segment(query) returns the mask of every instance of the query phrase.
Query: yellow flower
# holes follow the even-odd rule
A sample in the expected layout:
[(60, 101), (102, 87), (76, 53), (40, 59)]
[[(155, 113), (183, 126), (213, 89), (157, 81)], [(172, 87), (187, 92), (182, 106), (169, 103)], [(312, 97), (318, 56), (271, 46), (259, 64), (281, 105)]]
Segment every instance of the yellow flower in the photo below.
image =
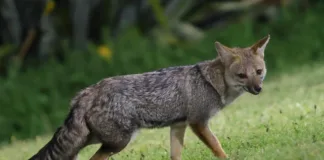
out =
[(97, 51), (101, 57), (105, 58), (106, 60), (110, 60), (112, 56), (112, 51), (106, 46), (102, 45), (98, 47)]
[(49, 0), (46, 5), (46, 6), (44, 10), (44, 14), (46, 14), (46, 15), (50, 13), (54, 10), (55, 6), (55, 2), (53, 0)]

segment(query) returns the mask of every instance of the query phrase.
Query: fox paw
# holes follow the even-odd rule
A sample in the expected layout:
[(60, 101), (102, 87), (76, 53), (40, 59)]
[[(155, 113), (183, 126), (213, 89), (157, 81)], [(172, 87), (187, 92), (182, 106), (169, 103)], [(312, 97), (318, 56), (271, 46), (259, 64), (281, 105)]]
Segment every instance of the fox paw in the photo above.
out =
[(217, 158), (223, 159), (227, 159), (229, 157), (224, 153), (216, 155)]
[(222, 159), (227, 159), (229, 157), (225, 154), (221, 156), (218, 157)]

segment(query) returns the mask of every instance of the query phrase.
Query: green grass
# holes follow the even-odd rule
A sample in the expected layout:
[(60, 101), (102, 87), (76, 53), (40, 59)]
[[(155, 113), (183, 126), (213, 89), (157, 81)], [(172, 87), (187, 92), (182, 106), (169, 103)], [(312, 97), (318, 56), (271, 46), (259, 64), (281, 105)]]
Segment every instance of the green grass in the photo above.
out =
[[(232, 104), (226, 108), (211, 120), (210, 124), (213, 131), (218, 137), (222, 143), (223, 147), (231, 159), (272, 159), (279, 160), (289, 159), (294, 160), (303, 159), (307, 160), (324, 159), (324, 93), (324, 65), (314, 65), (312, 66), (302, 67), (290, 72), (277, 77), (265, 82), (263, 93), (257, 96), (246, 94), (241, 97)], [(169, 156), (169, 137), (168, 128), (163, 129), (143, 130), (131, 144), (124, 150), (120, 153), (114, 156), (114, 160), (132, 160), (136, 159), (155, 160), (167, 160)], [(39, 150), (49, 139), (51, 135), (29, 140), (12, 140), (12, 144), (0, 148), (0, 160), (16, 159), (14, 160), (26, 159)], [(193, 134), (191, 130), (187, 130), (185, 140), (185, 148), (183, 151), (183, 160), (205, 160), (214, 159), (211, 153)], [(100, 145), (93, 145), (82, 150), (79, 156), (80, 160), (88, 160)]]

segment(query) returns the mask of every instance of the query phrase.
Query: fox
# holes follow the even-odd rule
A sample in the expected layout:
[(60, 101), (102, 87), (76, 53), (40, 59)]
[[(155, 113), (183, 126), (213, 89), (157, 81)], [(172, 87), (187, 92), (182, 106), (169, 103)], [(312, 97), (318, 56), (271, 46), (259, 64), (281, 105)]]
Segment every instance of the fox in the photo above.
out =
[(259, 95), (262, 91), (263, 82), (267, 72), (264, 55), (265, 49), (270, 39), (270, 34), (247, 47), (229, 47), (217, 41), (213, 43), (217, 54), (212, 60), (206, 60), (187, 65), (167, 67), (141, 73), (133, 74), (118, 75), (105, 78), (77, 92), (70, 102), (70, 110), (64, 122), (56, 131), (50, 140), (33, 156), (28, 160), (77, 160), (79, 151), (90, 144), (101, 144), (100, 148), (92, 155), (91, 160), (104, 160), (110, 158), (124, 150), (139, 130), (168, 127), (170, 128), (170, 148), (169, 159), (174, 160), (181, 160), (181, 155), (183, 148), (186, 129), (190, 128), (202, 143), (213, 153), (214, 157), (223, 159), (228, 157), (216, 135), (212, 133), (208, 123), (210, 119), (240, 96), (247, 92), (253, 95)]

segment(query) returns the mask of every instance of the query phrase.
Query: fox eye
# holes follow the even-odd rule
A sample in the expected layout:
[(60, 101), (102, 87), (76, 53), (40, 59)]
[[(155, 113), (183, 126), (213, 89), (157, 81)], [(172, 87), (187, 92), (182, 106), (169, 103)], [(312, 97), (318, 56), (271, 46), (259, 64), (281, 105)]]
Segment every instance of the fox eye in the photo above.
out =
[(256, 72), (258, 76), (259, 75), (262, 73), (262, 69), (258, 69)]
[(243, 73), (241, 73), (237, 74), (238, 77), (242, 79), (245, 78), (247, 78), (247, 75)]

